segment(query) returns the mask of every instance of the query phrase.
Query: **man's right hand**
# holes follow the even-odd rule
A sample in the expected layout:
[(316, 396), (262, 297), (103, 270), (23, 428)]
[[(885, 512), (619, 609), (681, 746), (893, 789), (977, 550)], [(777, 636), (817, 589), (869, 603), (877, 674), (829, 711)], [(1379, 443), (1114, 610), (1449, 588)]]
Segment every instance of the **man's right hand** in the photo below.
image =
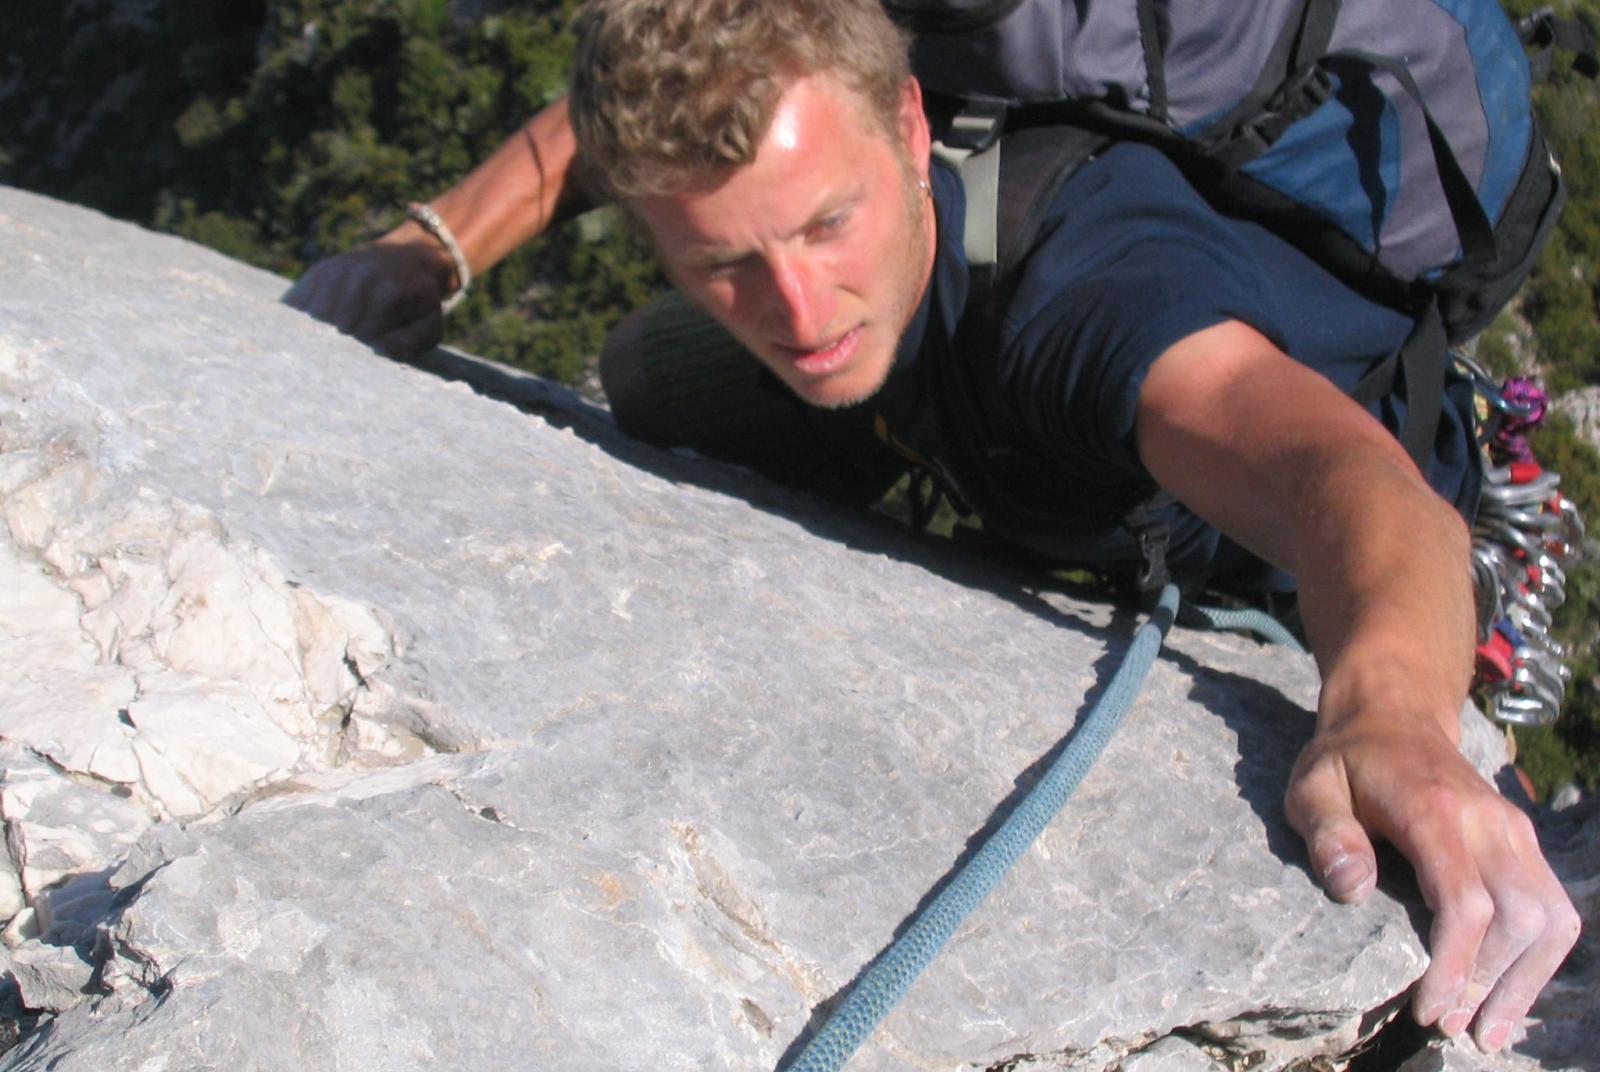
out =
[[(443, 334), (442, 301), (457, 289), (455, 265), (443, 245), (413, 220), (407, 220), (378, 240), (312, 265), (282, 300), (393, 357), (414, 358), (438, 344)], [(546, 229), (554, 221), (586, 207), (584, 192), (568, 178), (575, 162), (576, 146), (564, 97), (541, 110), (463, 180), (428, 200), (453, 232), (475, 276), (485, 273), (511, 252)]]
[(284, 296), (283, 301), (369, 344), (388, 357), (413, 358), (436, 346), (443, 336), (442, 302), (455, 288), (455, 264), (440, 243), (415, 222), (409, 220), (377, 240), (312, 265)]

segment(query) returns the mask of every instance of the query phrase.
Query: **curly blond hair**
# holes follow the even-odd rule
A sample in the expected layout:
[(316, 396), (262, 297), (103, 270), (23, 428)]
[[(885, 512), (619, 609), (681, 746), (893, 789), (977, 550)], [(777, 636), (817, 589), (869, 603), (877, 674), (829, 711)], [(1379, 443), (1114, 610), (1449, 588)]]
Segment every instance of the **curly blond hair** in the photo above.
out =
[(679, 191), (751, 162), (769, 126), (779, 98), (793, 79), (824, 72), (860, 95), (870, 114), (894, 138), (901, 94), (909, 74), (909, 36), (888, 19), (878, 0), (590, 0), (578, 17), (570, 106), (586, 183), (593, 193), (620, 199)]

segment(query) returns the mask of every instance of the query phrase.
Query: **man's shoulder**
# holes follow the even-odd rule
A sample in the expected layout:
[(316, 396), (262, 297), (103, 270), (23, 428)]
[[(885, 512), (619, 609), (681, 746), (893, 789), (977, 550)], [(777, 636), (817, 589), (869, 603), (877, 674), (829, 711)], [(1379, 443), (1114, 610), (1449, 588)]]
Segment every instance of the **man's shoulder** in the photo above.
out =
[(1061, 185), (1052, 199), (1051, 207), (1058, 210), (1091, 202), (1103, 210), (1124, 205), (1139, 207), (1185, 205), (1211, 212), (1210, 206), (1185, 177), (1173, 159), (1154, 146), (1132, 141), (1115, 141), (1109, 143), (1085, 160)]
[(1233, 275), (1253, 254), (1241, 242), (1236, 224), (1216, 211), (1189, 183), (1175, 164), (1158, 149), (1138, 143), (1119, 141), (1091, 158), (1066, 179), (1037, 213), (1038, 228), (1022, 260), (1010, 308), (1012, 325), (1018, 328), (1049, 305), (1072, 310), (1080, 298), (1144, 309), (1157, 292)]
[(1080, 237), (1131, 229), (1139, 239), (1156, 240), (1168, 235), (1181, 236), (1196, 230), (1204, 234), (1226, 226), (1224, 219), (1189, 182), (1175, 163), (1166, 155), (1152, 146), (1134, 142), (1114, 142), (1090, 158), (1061, 184), (1042, 211), (1041, 243), (1048, 243), (1054, 228), (1071, 227)]
[(1173, 183), (1188, 189), (1188, 184), (1174, 161), (1157, 147), (1137, 141), (1116, 140), (1109, 143), (1088, 160), (1075, 178), (1098, 172), (1112, 176), (1136, 175), (1161, 183)]

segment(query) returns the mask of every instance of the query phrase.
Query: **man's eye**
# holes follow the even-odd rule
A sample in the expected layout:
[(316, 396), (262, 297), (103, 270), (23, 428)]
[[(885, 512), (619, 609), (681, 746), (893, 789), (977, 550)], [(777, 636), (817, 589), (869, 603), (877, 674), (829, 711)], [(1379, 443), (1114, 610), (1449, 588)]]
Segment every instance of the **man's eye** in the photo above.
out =
[(742, 264), (742, 260), (708, 262), (701, 266), (701, 273), (707, 280), (721, 280), (729, 278), (734, 275)]
[(823, 218), (815, 222), (809, 229), (809, 237), (815, 240), (829, 237), (843, 230), (848, 221), (848, 213), (840, 212)]

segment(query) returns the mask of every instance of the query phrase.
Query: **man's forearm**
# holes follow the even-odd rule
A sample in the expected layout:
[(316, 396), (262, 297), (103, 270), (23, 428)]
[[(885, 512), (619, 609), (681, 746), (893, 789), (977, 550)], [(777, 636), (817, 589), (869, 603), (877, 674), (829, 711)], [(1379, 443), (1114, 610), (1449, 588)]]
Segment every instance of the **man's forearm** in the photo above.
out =
[(1393, 718), (1427, 717), (1456, 737), (1455, 724), (1471, 677), (1473, 620), (1467, 530), (1458, 515), (1431, 490), (1396, 440), (1324, 378), (1283, 356), (1266, 340), (1241, 324), (1207, 329), (1176, 346), (1152, 367), (1140, 398), (1140, 449), (1147, 466), (1163, 485), (1237, 542), (1296, 576), (1307, 631), (1325, 681), (1324, 720), (1341, 720), (1362, 712)]
[(1470, 543), (1467, 528), (1457, 513), (1430, 491), (1406, 460), (1387, 456), (1359, 466), (1345, 464), (1337, 471), (1311, 475), (1302, 491), (1308, 504), (1299, 511), (1295, 571), (1299, 587), (1302, 617), (1323, 678), (1318, 729), (1334, 729), (1360, 718), (1427, 718), (1454, 743), (1459, 735), (1459, 714), (1471, 681), (1475, 620), (1469, 570)]
[(475, 276), (489, 269), (520, 245), (539, 234), (552, 223), (585, 206), (575, 177), (576, 146), (568, 119), (566, 97), (540, 111), (493, 154), (458, 183), (430, 201), (457, 239)]

